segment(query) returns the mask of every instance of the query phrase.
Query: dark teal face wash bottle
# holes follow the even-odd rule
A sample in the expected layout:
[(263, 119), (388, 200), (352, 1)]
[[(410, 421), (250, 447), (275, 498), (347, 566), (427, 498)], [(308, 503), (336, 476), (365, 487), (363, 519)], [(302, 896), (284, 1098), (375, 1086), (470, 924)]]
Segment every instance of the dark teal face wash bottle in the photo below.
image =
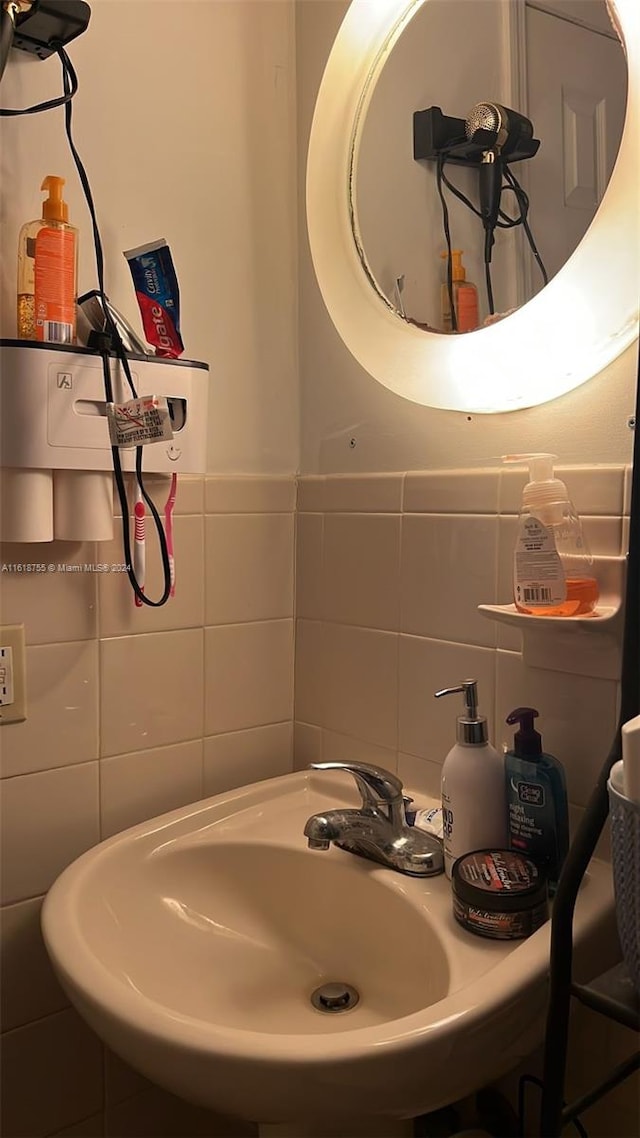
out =
[(520, 724), (514, 736), (514, 747), (505, 754), (505, 769), (509, 840), (510, 848), (526, 855), (546, 869), (550, 895), (554, 894), (562, 866), (568, 850), (569, 840), (568, 807), (565, 776), (563, 766), (554, 756), (543, 752), (541, 736), (534, 728), (534, 722), (539, 713), (535, 709), (522, 707), (514, 710), (507, 718), (507, 725)]

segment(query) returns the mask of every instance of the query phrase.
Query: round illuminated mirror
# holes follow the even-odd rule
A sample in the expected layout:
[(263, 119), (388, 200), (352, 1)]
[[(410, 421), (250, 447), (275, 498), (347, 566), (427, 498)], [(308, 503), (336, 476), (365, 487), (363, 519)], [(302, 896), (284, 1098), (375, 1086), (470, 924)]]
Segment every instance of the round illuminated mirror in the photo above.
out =
[[(324, 302), (345, 344), (369, 374), (397, 393), (425, 405), (476, 412), (503, 411), (539, 404), (579, 385), (611, 362), (637, 335), (638, 251), (637, 175), (639, 6), (632, 0), (608, 3), (556, 0), (549, 6), (566, 9), (561, 19), (518, 0), (412, 0), (353, 0), (334, 44), (319, 91), (310, 140), (307, 182), (307, 213), (312, 256)], [(534, 155), (505, 163), (529, 197), (528, 226), (549, 280), (546, 287), (524, 226), (496, 229), (489, 274), (496, 315), (513, 311), (509, 318), (482, 326), (490, 314), (481, 219), (438, 180), (441, 173), (477, 207), (480, 182), (478, 148), (468, 161), (466, 122), (475, 104), (490, 100), (528, 114), (540, 147)], [(478, 330), (443, 336), (449, 306), (441, 193), (448, 208), (451, 247), (462, 250), (467, 280), (476, 283)], [(441, 145), (443, 121), (446, 141), (462, 145), (462, 161), (438, 162), (433, 141)], [(501, 194), (501, 217), (516, 215), (514, 191)], [(605, 63), (584, 65), (585, 45)], [(418, 136), (414, 120), (426, 111), (428, 121)], [(581, 47), (570, 50), (566, 37), (578, 37)]]

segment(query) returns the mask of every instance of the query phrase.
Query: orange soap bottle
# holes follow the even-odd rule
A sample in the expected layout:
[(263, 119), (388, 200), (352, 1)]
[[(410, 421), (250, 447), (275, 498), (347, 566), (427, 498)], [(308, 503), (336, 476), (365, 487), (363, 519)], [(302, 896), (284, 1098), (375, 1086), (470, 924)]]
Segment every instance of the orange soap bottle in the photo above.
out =
[(23, 339), (72, 344), (76, 342), (76, 326), (78, 230), (68, 222), (68, 207), (62, 197), (63, 178), (50, 175), (43, 180), (41, 188), (49, 193), (42, 205), (42, 218), (25, 224), (20, 231), (18, 249), (17, 318), (18, 338)]
[[(454, 307), (456, 318), (456, 332), (466, 332), (476, 329), (479, 323), (478, 306), (478, 293), (475, 284), (466, 280), (466, 271), (462, 263), (462, 250), (455, 249), (451, 251), (452, 272), (452, 287)], [(451, 333), (453, 329), (447, 275), (448, 253), (444, 252), (440, 255), (445, 263), (445, 279), (441, 286), (441, 306), (442, 328), (444, 332)]]

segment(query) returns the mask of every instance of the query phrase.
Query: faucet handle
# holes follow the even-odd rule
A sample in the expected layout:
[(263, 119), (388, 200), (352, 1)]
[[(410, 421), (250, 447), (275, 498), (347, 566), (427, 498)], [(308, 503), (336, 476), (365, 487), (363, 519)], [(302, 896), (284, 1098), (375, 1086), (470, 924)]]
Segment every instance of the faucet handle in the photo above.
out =
[(364, 806), (369, 807), (376, 807), (382, 803), (388, 805), (396, 802), (403, 797), (403, 786), (401, 780), (394, 774), (382, 768), (359, 762), (350, 762), (334, 761), (330, 762), (311, 763), (310, 768), (318, 770), (341, 770), (349, 772), (354, 778), (359, 788)]

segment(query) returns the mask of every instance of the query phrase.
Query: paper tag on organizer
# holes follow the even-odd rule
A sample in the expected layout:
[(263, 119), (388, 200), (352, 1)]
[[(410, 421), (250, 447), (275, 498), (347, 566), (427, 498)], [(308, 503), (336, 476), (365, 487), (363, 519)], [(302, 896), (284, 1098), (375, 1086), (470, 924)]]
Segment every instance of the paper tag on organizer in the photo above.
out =
[(133, 399), (125, 403), (108, 403), (106, 408), (111, 445), (124, 448), (132, 448), (173, 438), (170, 414), (166, 398), (153, 395)]
[(554, 605), (561, 603), (566, 600), (566, 584), (564, 571), (560, 557), (557, 551), (553, 531), (545, 526), (535, 517), (527, 516), (520, 520), (514, 555), (514, 574), (515, 598), (517, 602), (532, 607)]

